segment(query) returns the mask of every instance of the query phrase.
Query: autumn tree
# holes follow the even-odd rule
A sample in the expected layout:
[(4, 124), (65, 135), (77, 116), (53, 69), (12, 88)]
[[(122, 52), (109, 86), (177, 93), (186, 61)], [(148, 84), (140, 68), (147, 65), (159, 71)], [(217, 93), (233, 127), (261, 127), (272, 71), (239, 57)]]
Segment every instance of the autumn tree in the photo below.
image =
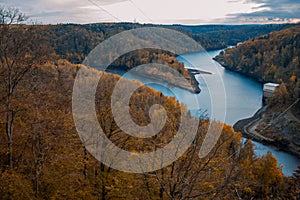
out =
[(24, 76), (31, 70), (33, 66), (40, 64), (44, 61), (46, 53), (46, 47), (41, 37), (35, 34), (33, 26), (23, 24), (27, 21), (27, 17), (17, 9), (13, 8), (0, 8), (0, 80), (1, 90), (2, 88), (1, 94), (3, 94), (0, 99), (4, 106), (1, 108), (1, 112), (4, 116), (5, 131), (4, 135), (6, 136), (7, 142), (2, 142), (7, 144), (9, 149), (8, 162), (9, 167), (13, 169), (13, 147), (14, 127), (16, 118), (19, 113), (25, 109), (20, 104), (18, 92), (18, 87), (22, 82)]

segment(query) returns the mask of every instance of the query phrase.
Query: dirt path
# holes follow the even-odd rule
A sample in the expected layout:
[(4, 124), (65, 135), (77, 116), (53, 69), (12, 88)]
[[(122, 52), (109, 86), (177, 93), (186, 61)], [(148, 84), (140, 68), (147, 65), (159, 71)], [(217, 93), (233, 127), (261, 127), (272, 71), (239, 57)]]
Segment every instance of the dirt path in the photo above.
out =
[(256, 129), (265, 112), (267, 107), (265, 106), (264, 106), (255, 113), (254, 116), (246, 119), (239, 120), (233, 127), (235, 131), (240, 131), (246, 138), (254, 140), (261, 142), (265, 142), (272, 143), (273, 141), (273, 140), (262, 135), (258, 132), (257, 133)]
[(299, 119), (295, 116), (294, 115), (291, 110), (290, 110), (286, 113), (285, 118), (291, 121), (294, 121), (300, 123), (300, 119)]

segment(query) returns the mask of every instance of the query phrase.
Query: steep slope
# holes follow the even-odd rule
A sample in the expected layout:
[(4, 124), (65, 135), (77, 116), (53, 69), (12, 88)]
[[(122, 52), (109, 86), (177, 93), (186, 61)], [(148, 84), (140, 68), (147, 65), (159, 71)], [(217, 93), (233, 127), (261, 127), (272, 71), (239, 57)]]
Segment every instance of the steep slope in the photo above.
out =
[(274, 140), (277, 146), (284, 150), (292, 152), (300, 156), (300, 103), (299, 99), (300, 89), (300, 27), (296, 26), (282, 31), (272, 33), (258, 37), (250, 41), (247, 41), (233, 48), (229, 48), (222, 52), (215, 59), (227, 69), (235, 71), (251, 77), (263, 83), (270, 82), (280, 83), (280, 87), (268, 101), (267, 104), (268, 107), (263, 118), (259, 122), (256, 126), (257, 131), (266, 136)]
[[(157, 171), (141, 174), (126, 173), (115, 170), (101, 163), (88, 153), (78, 135), (72, 117), (72, 89), (74, 82), (74, 78), (79, 67), (64, 60), (57, 60), (56, 63), (49, 62), (42, 66), (36, 66), (24, 78), (20, 87), (13, 97), (15, 106), (22, 109), (16, 116), (16, 121), (14, 125), (13, 162), (13, 168), (10, 168), (8, 161), (8, 149), (6, 136), (0, 137), (0, 194), (3, 199), (72, 199), (76, 198), (89, 199), (197, 199), (225, 198), (230, 199), (247, 198), (263, 199), (275, 197), (290, 199), (295, 197), (297, 192), (293, 179), (284, 177), (274, 157), (270, 154), (258, 159), (254, 156), (253, 147), (250, 141), (243, 145), (241, 134), (235, 134), (230, 126), (219, 124), (215, 126), (223, 126), (223, 132), (216, 146), (206, 158), (201, 159), (197, 156), (210, 121), (199, 121), (199, 128), (194, 142), (184, 155), (171, 165)], [(157, 135), (149, 138), (135, 138), (120, 130), (114, 119), (110, 106), (111, 90), (120, 77), (104, 73), (97, 90), (95, 103), (99, 123), (108, 138), (117, 146), (132, 153), (151, 152), (163, 147), (172, 140), (180, 125), (180, 107), (184, 106), (173, 98), (165, 97), (161, 93), (149, 88), (142, 86), (131, 97), (130, 109), (133, 121), (142, 126), (151, 122), (148, 113), (151, 105), (160, 104), (166, 109), (168, 118), (164, 127)], [(0, 133), (4, 132), (5, 117), (0, 114)], [(0, 103), (0, 111), (5, 111), (4, 105)], [(1, 100), (6, 92), (0, 91)], [(88, 69), (92, 73), (101, 73), (92, 69)], [(134, 84), (128, 80), (126, 84)], [(185, 116), (192, 120), (192, 116)]]
[[(121, 77), (102, 72), (61, 59), (53, 53), (47, 43), (42, 43), (39, 37), (27, 37), (35, 34), (26, 26), (10, 26), (1, 25), (0, 29), (1, 33), (0, 42), (1, 57), (0, 64), (0, 199), (7, 199), (242, 199), (295, 199), (299, 191), (291, 177), (284, 177), (274, 157), (270, 154), (260, 158), (255, 157), (251, 141), (244, 143), (240, 134), (233, 131), (232, 127), (218, 123), (212, 123), (212, 131), (217, 126), (223, 128), (222, 134), (216, 145), (207, 157), (200, 159), (198, 153), (211, 121), (193, 118), (189, 113), (181, 114), (186, 107), (171, 97), (165, 97), (162, 93), (146, 87), (135, 81), (124, 80), (121, 86), (121, 91), (135, 84), (140, 86), (131, 96), (129, 104), (125, 104), (119, 98), (116, 105), (126, 106), (129, 110), (133, 121), (140, 126), (144, 126), (152, 122), (149, 113), (152, 106), (158, 104), (165, 108), (167, 119), (159, 133), (151, 137), (145, 138), (137, 138), (128, 134), (121, 129), (116, 121), (111, 108), (112, 90)], [(88, 123), (90, 114), (97, 117), (96, 125), (100, 126), (108, 139), (117, 146), (130, 152), (135, 156), (142, 153), (155, 151), (169, 144), (176, 137), (178, 129), (183, 129), (185, 137), (190, 132), (190, 128), (184, 128), (181, 122), (182, 115), (189, 121), (199, 120), (199, 125), (193, 142), (180, 158), (168, 166), (153, 172), (138, 174), (121, 172), (105, 165), (94, 158), (87, 150), (80, 139), (74, 123), (73, 114), (78, 110), (72, 108), (73, 85), (77, 74), (80, 67), (85, 70), (84, 77), (78, 80), (87, 83), (99, 82), (96, 94), (90, 96), (92, 101), (89, 105), (85, 104), (87, 98), (83, 97), (83, 108), (90, 106), (95, 109), (97, 113), (78, 113)], [(171, 150), (176, 153), (184, 140), (177, 141)], [(157, 160), (149, 159), (149, 165), (162, 163), (165, 159)], [(154, 111), (152, 116), (159, 118), (162, 108)], [(93, 79), (101, 73), (102, 80)], [(100, 143), (93, 141), (87, 145), (96, 145)], [(120, 116), (125, 118), (123, 112), (119, 112)], [(88, 91), (81, 87), (83, 94)], [(120, 161), (127, 162), (126, 157)], [(88, 128), (94, 129), (86, 124)], [(50, 58), (46, 55), (51, 54)]]
[(123, 23), (105, 23), (99, 24), (87, 24), (83, 25), (75, 24), (45, 25), (38, 26), (37, 29), (40, 34), (46, 36), (50, 41), (57, 54), (73, 63), (81, 63), (86, 55), (97, 45), (101, 42), (110, 37), (123, 31), (136, 28), (149, 27), (161, 27), (176, 30), (186, 34), (194, 39), (202, 45), (204, 49), (209, 50), (219, 49), (242, 42), (260, 35), (269, 33), (273, 31), (279, 31), (296, 25), (294, 24), (270, 25), (204, 25), (194, 26), (172, 25), (159, 25), (145, 24)]

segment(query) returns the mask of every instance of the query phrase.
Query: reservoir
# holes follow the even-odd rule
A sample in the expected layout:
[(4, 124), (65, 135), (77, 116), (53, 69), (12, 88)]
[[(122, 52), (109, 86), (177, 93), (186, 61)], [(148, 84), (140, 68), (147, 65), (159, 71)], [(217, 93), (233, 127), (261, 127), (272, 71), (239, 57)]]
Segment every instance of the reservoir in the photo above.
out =
[[(219, 54), (220, 50), (214, 51), (202, 52), (183, 55), (176, 58), (181, 62), (184, 62), (186, 67), (196, 69), (212, 73), (195, 75), (201, 89), (201, 94), (193, 94), (186, 90), (168, 85), (163, 85), (159, 83), (146, 84), (154, 81), (148, 80), (144, 77), (140, 77), (131, 73), (127, 73), (119, 71), (115, 72), (127, 78), (141, 81), (142, 82), (157, 90), (161, 90), (164, 95), (171, 96), (175, 96), (180, 101), (187, 105), (191, 111), (192, 114), (198, 116), (206, 113), (209, 118), (218, 120), (226, 123), (232, 125), (239, 120), (245, 118), (252, 116), (262, 105), (262, 97), (263, 93), (261, 84), (254, 80), (234, 72), (225, 69), (211, 58)], [(260, 156), (264, 155), (269, 151), (274, 154), (278, 161), (278, 165), (282, 167), (283, 173), (287, 176), (291, 176), (299, 164), (300, 166), (300, 159), (292, 155), (272, 148), (253, 141), (255, 145), (255, 155)], [(193, 105), (188, 104), (192, 95), (197, 97), (201, 110), (193, 110)], [(218, 101), (224, 103), (225, 101), (225, 110), (218, 105)]]

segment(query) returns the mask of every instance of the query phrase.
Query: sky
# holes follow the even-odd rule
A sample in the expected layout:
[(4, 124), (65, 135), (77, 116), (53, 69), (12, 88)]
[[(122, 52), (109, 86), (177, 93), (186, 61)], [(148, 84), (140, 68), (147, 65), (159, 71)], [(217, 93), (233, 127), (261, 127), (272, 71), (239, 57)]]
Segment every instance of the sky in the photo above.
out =
[(25, 13), (33, 22), (44, 24), (71, 23), (85, 23), (108, 22), (132, 22), (162, 24), (184, 24), (188, 25), (205, 24), (250, 24), (257, 23), (261, 24), (268, 23), (293, 23), (300, 22), (300, 0), (204, 0), (138, 0), (0, 0), (0, 6), (5, 7), (10, 7), (19, 8), (21, 12)]

